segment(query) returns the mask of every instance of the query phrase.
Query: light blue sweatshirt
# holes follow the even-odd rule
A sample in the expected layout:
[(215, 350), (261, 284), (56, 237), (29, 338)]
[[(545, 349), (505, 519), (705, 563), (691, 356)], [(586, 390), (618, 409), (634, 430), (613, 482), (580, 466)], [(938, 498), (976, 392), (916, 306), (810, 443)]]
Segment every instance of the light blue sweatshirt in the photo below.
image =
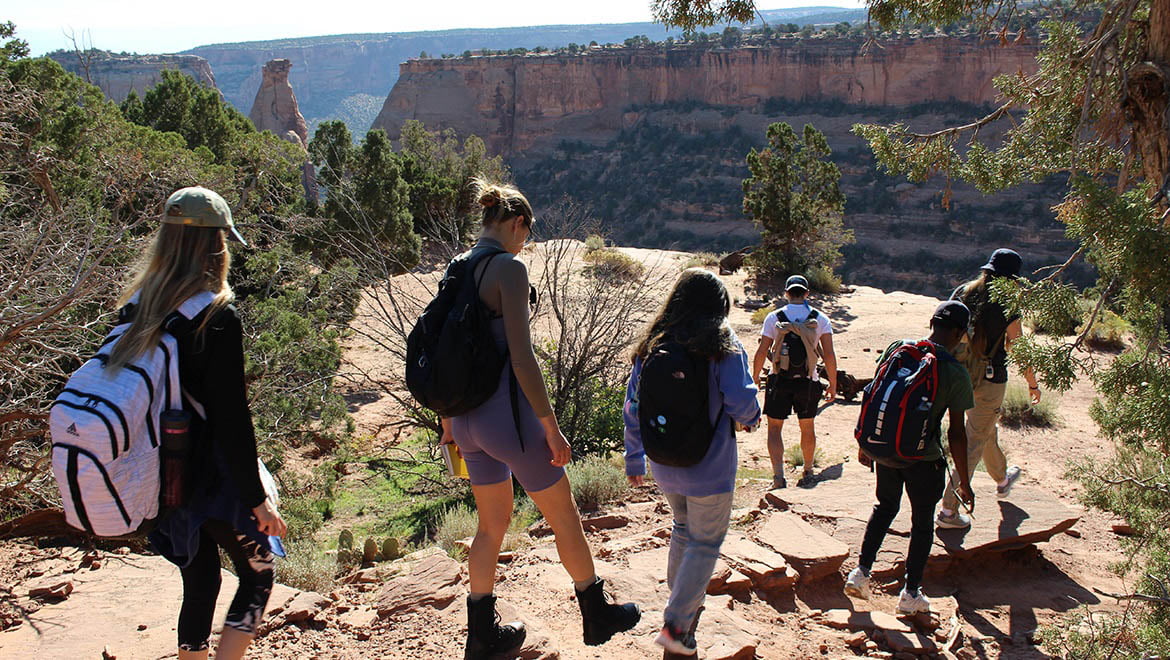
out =
[[(698, 497), (730, 492), (734, 490), (738, 459), (737, 447), (731, 421), (737, 421), (745, 426), (755, 426), (760, 419), (761, 409), (757, 398), (758, 390), (750, 375), (747, 352), (737, 338), (732, 337), (738, 349), (737, 353), (709, 363), (709, 417), (715, 425), (715, 432), (710, 449), (702, 461), (696, 465), (688, 467), (676, 467), (660, 465), (651, 461), (653, 476), (663, 492)], [(637, 386), (643, 362), (638, 358), (634, 363), (628, 386), (624, 408), (626, 475), (645, 475), (647, 461), (642, 442), (637, 410)]]

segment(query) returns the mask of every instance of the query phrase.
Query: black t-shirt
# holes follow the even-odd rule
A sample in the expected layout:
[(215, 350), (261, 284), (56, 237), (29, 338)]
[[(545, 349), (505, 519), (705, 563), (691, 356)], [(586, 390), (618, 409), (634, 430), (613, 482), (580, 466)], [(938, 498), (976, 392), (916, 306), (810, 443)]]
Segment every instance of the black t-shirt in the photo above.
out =
[[(259, 476), (255, 436), (248, 403), (244, 373), (243, 332), (241, 322), (233, 305), (217, 311), (199, 337), (195, 331), (203, 322), (207, 309), (186, 323), (174, 327), (179, 350), (179, 374), (181, 386), (188, 395), (203, 406), (208, 419), (202, 420), (187, 399), (183, 399), (183, 407), (192, 415), (191, 428), (192, 446), (187, 473), (193, 477), (192, 492), (214, 493), (228, 486), (248, 508), (262, 504), (266, 496)], [(120, 314), (120, 323), (132, 320), (135, 306), (128, 305)]]
[[(992, 351), (989, 356), (989, 362), (992, 369), (992, 376), (988, 380), (993, 383), (1006, 383), (1008, 379), (1007, 356), (1005, 336), (1007, 327), (1013, 322), (1020, 318), (1018, 314), (1009, 317), (1002, 305), (989, 299), (979, 310), (971, 310), (974, 316), (972, 320), (973, 324), (980, 321), (985, 322), (988, 331), (987, 344), (987, 350)], [(951, 300), (961, 300), (964, 292), (965, 285), (961, 285), (955, 289), (951, 296)]]

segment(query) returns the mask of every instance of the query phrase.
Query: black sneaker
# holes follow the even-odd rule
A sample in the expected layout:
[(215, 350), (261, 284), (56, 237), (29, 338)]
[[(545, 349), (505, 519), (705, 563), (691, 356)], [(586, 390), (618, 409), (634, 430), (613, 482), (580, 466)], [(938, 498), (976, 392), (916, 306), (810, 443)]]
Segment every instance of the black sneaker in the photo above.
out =
[(773, 476), (772, 489), (782, 489), (787, 488), (787, 484), (786, 477), (782, 474)]
[(804, 473), (796, 485), (801, 488), (811, 488), (817, 483), (817, 479), (813, 472), (809, 471)]

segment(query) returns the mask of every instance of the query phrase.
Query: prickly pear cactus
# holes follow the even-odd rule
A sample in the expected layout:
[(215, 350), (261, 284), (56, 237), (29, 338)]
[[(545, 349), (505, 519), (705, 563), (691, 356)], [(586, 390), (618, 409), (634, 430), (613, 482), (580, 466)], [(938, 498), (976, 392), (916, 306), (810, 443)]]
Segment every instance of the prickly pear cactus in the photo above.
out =
[(400, 557), (400, 549), (398, 539), (391, 537), (384, 539), (382, 546), (382, 553), (384, 560), (388, 561), (396, 559)]
[(337, 562), (342, 565), (347, 565), (355, 562), (354, 552), (350, 549), (339, 549), (337, 555)]
[(354, 538), (352, 532), (348, 529), (344, 529), (339, 533), (338, 540), (338, 550), (352, 550), (353, 548)]
[(371, 563), (375, 561), (378, 553), (378, 544), (373, 538), (367, 538), (364, 545), (362, 559), (363, 563)]

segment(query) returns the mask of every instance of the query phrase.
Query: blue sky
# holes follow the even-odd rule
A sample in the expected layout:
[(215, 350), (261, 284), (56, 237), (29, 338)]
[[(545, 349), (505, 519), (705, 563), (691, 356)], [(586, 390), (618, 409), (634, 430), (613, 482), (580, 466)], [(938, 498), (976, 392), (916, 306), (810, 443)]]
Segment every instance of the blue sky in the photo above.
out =
[[(195, 5), (141, 0), (41, 0), (14, 2), (0, 12), (0, 21), (14, 21), (19, 37), (27, 40), (34, 55), (72, 46), (68, 34), (74, 35), (79, 43), (113, 51), (152, 53), (175, 52), (204, 44), (346, 33), (415, 31), (457, 28), (592, 23), (618, 23), (650, 20), (650, 0), (591, 0), (587, 2), (563, 2), (544, 0), (514, 0), (491, 2), (480, 0), (445, 0), (440, 3), (394, 0), (379, 2), (285, 0), (279, 3), (203, 0)], [(761, 10), (811, 6), (864, 7), (861, 0), (759, 0)]]

